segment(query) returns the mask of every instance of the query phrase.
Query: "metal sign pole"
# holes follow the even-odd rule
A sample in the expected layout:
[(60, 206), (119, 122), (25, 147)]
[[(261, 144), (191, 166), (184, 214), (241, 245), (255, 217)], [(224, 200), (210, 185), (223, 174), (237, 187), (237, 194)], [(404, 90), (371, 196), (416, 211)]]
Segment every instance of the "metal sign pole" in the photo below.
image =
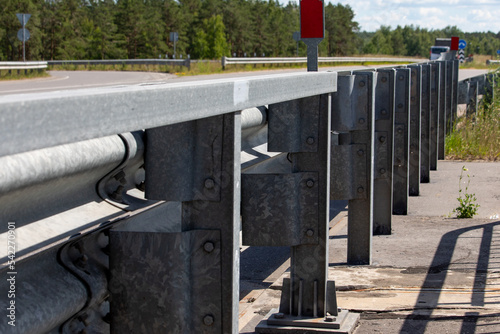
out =
[(301, 38), (307, 46), (307, 67), (308, 71), (318, 71), (318, 46), (324, 37), (324, 2), (321, 0), (300, 0), (300, 36)]
[(23, 61), (26, 62), (25, 51), (25, 40), (26, 42), (25, 33), (25, 24), (26, 24), (25, 20), (25, 16), (26, 15), (22, 14), (23, 20), (22, 24), (23, 32)]

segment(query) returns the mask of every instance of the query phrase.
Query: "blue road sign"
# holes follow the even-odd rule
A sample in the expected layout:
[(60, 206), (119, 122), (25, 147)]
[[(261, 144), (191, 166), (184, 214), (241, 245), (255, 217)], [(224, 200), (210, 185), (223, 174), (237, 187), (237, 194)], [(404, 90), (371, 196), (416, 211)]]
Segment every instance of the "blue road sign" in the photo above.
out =
[(466, 45), (467, 45), (466, 41), (462, 39), (460, 39), (459, 42), (459, 49), (465, 49)]
[(499, 54), (500, 56), (500, 50), (497, 50), (497, 54)]

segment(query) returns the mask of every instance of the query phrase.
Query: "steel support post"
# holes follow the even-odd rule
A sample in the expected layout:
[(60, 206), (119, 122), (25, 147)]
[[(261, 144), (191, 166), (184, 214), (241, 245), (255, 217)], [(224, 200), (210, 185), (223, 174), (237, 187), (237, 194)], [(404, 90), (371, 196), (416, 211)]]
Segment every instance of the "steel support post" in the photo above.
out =
[(453, 87), (454, 61), (450, 60), (446, 62), (446, 106), (445, 111), (446, 117), (445, 115), (446, 124), (445, 122), (446, 135), (450, 134), (453, 127), (454, 120), (452, 111), (454, 98), (453, 93)]
[(430, 145), (431, 123), (431, 65), (427, 64), (422, 65), (420, 65), (422, 69), (422, 82), (421, 91), (422, 95), (421, 104), (421, 149), (420, 162), (421, 166), (420, 171), (420, 183), (430, 183)]
[(111, 333), (165, 332), (188, 333), (238, 333), (239, 278), (240, 184), (241, 116), (239, 112), (147, 130), (145, 158), (146, 180), (146, 198), (182, 202), (178, 231), (150, 232), (142, 230), (140, 225), (133, 231), (116, 229), (110, 232), (111, 308)]
[(467, 104), (466, 115), (468, 116), (475, 115), (477, 114), (478, 106), (478, 82), (476, 81), (471, 81), (469, 82), (470, 84), (468, 93)]
[(438, 124), (439, 128), (438, 137), (438, 160), (443, 160), (445, 156), (445, 143), (446, 125), (447, 103), (448, 99), (447, 94), (447, 61), (439, 61), (438, 63), (440, 67), (440, 92), (439, 115)]
[(422, 94), (422, 68), (418, 65), (412, 65), (407, 67), (411, 70), (410, 101), (410, 140), (409, 147), (410, 145), (409, 159), (409, 196), (419, 196), (420, 175), (421, 143), (421, 116)]
[(334, 200), (348, 200), (348, 243), (347, 260), (349, 264), (366, 265), (371, 264), (373, 224), (373, 190), (374, 168), (375, 83), (377, 76), (377, 72), (354, 72), (353, 75), (339, 76), (338, 80), (339, 84), (332, 103), (332, 130), (339, 133), (339, 142), (332, 145), (332, 155), (331, 196)]
[(458, 117), (457, 113), (458, 103), (458, 95), (459, 73), (459, 60), (457, 59), (453, 60), (453, 64), (452, 66), (453, 70), (452, 85), (452, 108), (451, 112), (452, 122), (452, 130), (454, 129), (455, 123)]
[(395, 69), (382, 69), (377, 71), (377, 78), (375, 92), (375, 156), (374, 179), (373, 193), (377, 194), (373, 199), (373, 235), (390, 235), (392, 227), (393, 193), (393, 141), (395, 101)]
[(404, 68), (398, 68), (396, 71), (396, 101), (394, 141), (394, 156), (393, 179), (393, 214), (402, 215), (406, 215), (408, 207), (409, 187), (409, 153), (410, 131), (410, 83), (411, 73), (410, 69)]
[(438, 150), (439, 124), (440, 94), (441, 72), (441, 68), (438, 62), (433, 62), (435, 63), (431, 63), (431, 93), (430, 102), (431, 108), (430, 115), (431, 121), (430, 126), (431, 130), (430, 137), (430, 170), (437, 170)]
[(291, 245), (291, 257), (290, 278), (284, 280), (279, 310), (273, 309), (255, 331), (259, 333), (290, 333), (323, 331), (328, 328), (332, 333), (338, 330), (347, 332), (353, 329), (358, 319), (357, 315), (337, 308), (334, 282), (328, 282), (328, 244), (330, 158), (330, 126), (331, 96), (327, 94), (276, 104), (269, 105), (268, 112), (268, 151), (289, 152), (290, 173), (256, 174), (243, 174), (242, 179), (242, 213), (243, 245)]

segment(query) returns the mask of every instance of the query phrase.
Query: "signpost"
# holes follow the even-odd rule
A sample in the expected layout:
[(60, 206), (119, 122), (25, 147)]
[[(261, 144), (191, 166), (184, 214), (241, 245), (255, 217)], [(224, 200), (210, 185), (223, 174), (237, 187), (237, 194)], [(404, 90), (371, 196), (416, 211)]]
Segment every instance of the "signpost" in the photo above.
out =
[(296, 42), (297, 46), (296, 54), (297, 58), (299, 54), (299, 46), (300, 36), (300, 32), (293, 32), (293, 38)]
[(176, 41), (177, 41), (179, 37), (177, 32), (170, 32), (170, 41), (173, 41), (174, 43), (174, 53), (173, 58), (177, 57), (176, 56)]
[(321, 0), (300, 0), (300, 38), (307, 46), (307, 65), (308, 71), (318, 71), (318, 45), (323, 40), (325, 27), (324, 26), (324, 2)]
[(30, 39), (30, 34), (28, 30), (25, 27), (28, 21), (31, 16), (31, 14), (17, 13), (19, 14), (16, 14), (22, 26), (22, 28), (18, 31), (17, 38), (23, 42), (23, 61), (26, 62), (25, 51), (25, 42)]

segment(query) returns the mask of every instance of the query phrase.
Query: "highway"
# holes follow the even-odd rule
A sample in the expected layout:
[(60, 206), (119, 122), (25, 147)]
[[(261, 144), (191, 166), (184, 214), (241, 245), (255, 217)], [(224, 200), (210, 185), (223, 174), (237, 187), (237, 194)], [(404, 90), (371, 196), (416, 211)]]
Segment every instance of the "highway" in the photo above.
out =
[[(49, 71), (50, 77), (46, 78), (29, 79), (13, 81), (0, 81), (0, 95), (36, 93), (73, 89), (92, 88), (127, 85), (132, 85), (146, 83), (167, 83), (186, 82), (217, 79), (266, 75), (282, 73), (302, 72), (306, 69), (283, 69), (281, 70), (269, 70), (254, 72), (236, 72), (220, 74), (191, 76), (177, 76), (173, 74), (148, 72), (100, 71)], [(320, 71), (331, 71), (364, 70), (376, 67), (374, 66), (341, 66), (337, 67), (328, 67), (320, 68)], [(459, 80), (485, 73), (488, 71), (484, 70), (464, 69), (459, 71), (460, 76)], [(387, 67), (387, 65), (379, 66), (380, 67)]]

